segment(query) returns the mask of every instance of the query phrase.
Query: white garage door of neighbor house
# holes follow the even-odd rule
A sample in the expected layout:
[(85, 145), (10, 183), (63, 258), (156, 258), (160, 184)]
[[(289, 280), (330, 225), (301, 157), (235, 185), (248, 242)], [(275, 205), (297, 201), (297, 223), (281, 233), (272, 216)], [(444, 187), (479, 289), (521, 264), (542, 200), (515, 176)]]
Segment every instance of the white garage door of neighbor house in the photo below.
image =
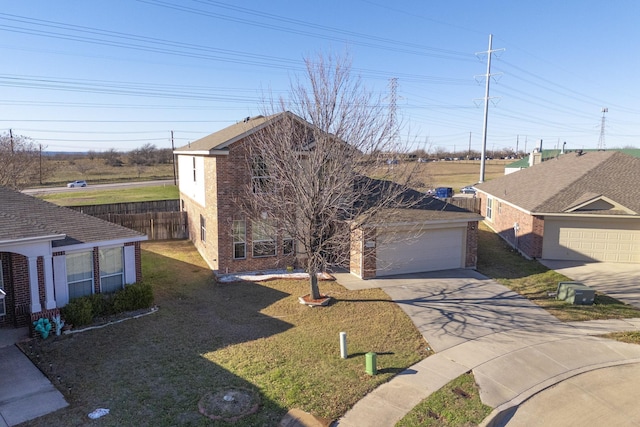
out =
[(543, 258), (548, 259), (583, 261), (593, 261), (631, 263), (640, 263), (640, 229), (631, 229), (623, 228), (624, 223), (620, 224), (620, 228), (616, 228), (616, 222), (599, 221), (588, 224), (572, 224), (565, 221), (545, 221), (545, 227), (543, 243)]
[(380, 234), (377, 239), (376, 252), (377, 256), (376, 265), (377, 270), (376, 275), (383, 276), (460, 268), (464, 266), (463, 258), (466, 227), (429, 230), (414, 238), (416, 232), (389, 232)]

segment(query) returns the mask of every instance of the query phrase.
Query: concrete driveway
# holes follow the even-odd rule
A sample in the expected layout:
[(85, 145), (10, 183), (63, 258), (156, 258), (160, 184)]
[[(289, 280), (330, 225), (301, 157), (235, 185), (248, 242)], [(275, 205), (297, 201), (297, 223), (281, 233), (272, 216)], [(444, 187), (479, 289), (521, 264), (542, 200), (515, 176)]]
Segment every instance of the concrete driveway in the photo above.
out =
[(596, 262), (590, 263), (571, 261), (541, 260), (540, 262), (547, 267), (560, 273), (574, 280), (582, 283), (610, 296), (640, 309), (640, 265), (636, 264)]
[[(496, 409), (483, 425), (499, 426), (517, 424), (515, 414), (523, 403), (532, 415), (523, 425), (598, 425), (590, 423), (540, 423), (535, 419), (546, 412), (546, 401), (538, 405), (531, 397), (545, 394), (554, 387), (587, 372), (610, 368), (617, 373), (627, 365), (640, 363), (640, 346), (618, 342), (594, 336), (609, 332), (640, 329), (640, 319), (563, 323), (538, 306), (497, 283), (471, 270), (451, 270), (362, 281), (348, 274), (336, 274), (337, 281), (348, 289), (381, 288), (405, 311), (436, 353), (407, 369), (363, 398), (335, 424), (341, 427), (392, 426), (423, 399), (463, 373), (472, 370), (479, 386), (482, 402)], [(590, 410), (581, 403), (586, 397), (575, 388), (575, 385), (570, 395), (562, 395), (566, 417)], [(636, 386), (640, 378), (621, 373), (624, 385), (617, 389), (607, 388), (610, 399), (624, 401), (621, 394)], [(618, 412), (634, 414), (634, 409), (601, 405), (597, 416), (614, 419)], [(585, 390), (600, 386), (599, 377), (587, 376)]]

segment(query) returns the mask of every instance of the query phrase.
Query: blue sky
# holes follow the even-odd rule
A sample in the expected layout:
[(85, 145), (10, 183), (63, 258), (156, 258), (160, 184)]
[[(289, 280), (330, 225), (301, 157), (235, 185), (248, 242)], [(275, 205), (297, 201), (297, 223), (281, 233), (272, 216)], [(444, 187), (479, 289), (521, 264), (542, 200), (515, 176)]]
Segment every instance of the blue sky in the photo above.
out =
[(174, 130), (175, 146), (180, 146), (262, 111), (263, 93), (286, 95), (290, 79), (302, 74), (304, 57), (315, 57), (320, 52), (352, 55), (354, 75), (361, 75), (368, 88), (386, 96), (391, 78), (398, 78), (397, 106), (406, 126), (403, 134), (416, 148), (464, 150), (481, 148), (486, 55), (474, 55), (487, 50), (489, 34), (493, 34), (493, 49), (505, 48), (493, 57), (487, 149), (531, 148), (542, 139), (544, 148), (554, 148), (566, 141), (568, 148), (597, 148), (600, 140), (603, 107), (607, 107), (604, 144), (606, 148), (640, 147), (640, 85), (638, 81), (640, 36), (640, 2), (633, 0), (603, 1), (497, 1), (331, 0), (317, 1), (146, 0), (39, 1), (5, 2), (0, 13), (0, 50), (3, 59), (0, 74), (0, 130), (31, 137), (52, 151), (129, 150), (150, 142), (163, 149), (171, 146), (170, 131)]

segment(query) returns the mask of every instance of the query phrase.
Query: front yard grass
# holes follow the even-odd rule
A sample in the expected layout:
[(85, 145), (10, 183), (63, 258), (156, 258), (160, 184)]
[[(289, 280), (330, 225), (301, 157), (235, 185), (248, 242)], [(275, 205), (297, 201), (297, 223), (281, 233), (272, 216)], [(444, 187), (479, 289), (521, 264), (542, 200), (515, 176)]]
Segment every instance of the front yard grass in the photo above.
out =
[[(100, 426), (193, 426), (228, 425), (198, 414), (197, 401), (207, 393), (224, 386), (257, 390), (263, 400), (259, 411), (239, 421), (236, 426), (275, 426), (289, 408), (298, 408), (328, 420), (338, 418), (367, 393), (399, 372), (427, 356), (426, 343), (407, 316), (380, 290), (348, 291), (334, 282), (320, 282), (321, 291), (336, 297), (336, 302), (325, 308), (309, 308), (298, 303), (297, 297), (307, 293), (307, 282), (298, 280), (276, 280), (262, 283), (244, 282), (218, 284), (189, 241), (145, 242), (142, 251), (144, 280), (154, 286), (155, 301), (160, 309), (154, 314), (103, 328), (43, 341), (37, 340), (23, 344), (24, 350), (65, 396), (71, 406), (29, 422), (29, 426), (74, 425), (93, 425), (86, 415), (97, 408), (108, 408), (111, 412), (99, 420)], [(365, 352), (377, 352), (378, 376), (365, 374)], [(342, 330), (347, 333), (349, 358), (340, 360), (339, 334)]]
[(419, 404), (396, 424), (396, 427), (431, 427), (440, 426), (457, 427), (477, 425), (490, 414), (492, 408), (482, 403), (479, 394), (479, 389), (475, 381), (473, 374), (469, 372), (460, 376), (433, 393)]
[(481, 223), (478, 232), (478, 254), (477, 271), (493, 279), (544, 308), (562, 321), (582, 321), (600, 319), (610, 319), (640, 317), (640, 310), (597, 291), (594, 306), (576, 305), (558, 300), (548, 294), (556, 292), (558, 282), (572, 280), (565, 276), (547, 268), (535, 260), (527, 260), (514, 250), (495, 233), (485, 225)]

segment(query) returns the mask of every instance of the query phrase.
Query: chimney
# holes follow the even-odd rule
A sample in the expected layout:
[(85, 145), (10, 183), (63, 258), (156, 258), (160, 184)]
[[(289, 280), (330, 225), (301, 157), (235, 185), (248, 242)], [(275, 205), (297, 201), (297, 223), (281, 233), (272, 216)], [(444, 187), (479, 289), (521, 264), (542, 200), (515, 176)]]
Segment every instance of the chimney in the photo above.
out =
[(542, 162), (542, 154), (541, 149), (535, 147), (529, 157), (529, 167), (533, 166)]

